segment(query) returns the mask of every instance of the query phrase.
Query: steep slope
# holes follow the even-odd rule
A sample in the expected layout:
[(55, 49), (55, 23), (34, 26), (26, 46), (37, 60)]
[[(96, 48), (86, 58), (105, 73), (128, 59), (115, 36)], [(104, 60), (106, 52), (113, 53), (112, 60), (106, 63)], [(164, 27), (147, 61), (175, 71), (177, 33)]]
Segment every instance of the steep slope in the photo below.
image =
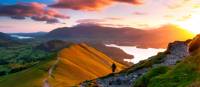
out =
[(194, 37), (194, 35), (188, 31), (185, 30), (177, 26), (173, 25), (166, 25), (159, 28), (154, 29), (150, 30), (141, 30), (133, 28), (123, 27), (125, 28), (119, 28), (105, 27), (97, 25), (78, 25), (73, 27), (69, 27), (59, 28), (54, 30), (48, 33), (44, 38), (53, 39), (64, 39), (69, 41), (78, 42), (97, 42), (113, 44), (124, 45), (128, 45), (141, 47), (145, 48), (146, 47), (162, 48), (166, 48), (168, 44), (168, 43), (173, 42), (177, 40), (185, 41), (186, 40)]
[[(199, 87), (200, 85), (200, 65), (200, 46), (199, 41), (200, 43), (199, 35), (193, 39), (189, 44), (190, 54), (190, 56), (186, 57), (183, 61), (177, 64), (173, 67), (163, 67), (155, 68), (151, 70), (144, 75), (138, 79), (133, 87)], [(161, 72), (161, 70), (164, 70), (164, 72)]]
[[(165, 52), (157, 54), (156, 56), (150, 57), (149, 59), (139, 62), (141, 63), (136, 64), (129, 68), (113, 75), (112, 74), (102, 78), (98, 78), (98, 79), (83, 83), (82, 86), (85, 87), (86, 87), (92, 83), (98, 85), (105, 87), (131, 87), (129, 86), (138, 87), (147, 87), (149, 80), (152, 77), (156, 75), (159, 75), (167, 72), (170, 67), (172, 67), (176, 66), (176, 64), (184, 60), (184, 58), (190, 56), (188, 49), (188, 44), (187, 42), (179, 41), (175, 41), (177, 42), (170, 43), (167, 50)], [(164, 86), (151, 86), (154, 87), (169, 87), (166, 85)], [(171, 87), (178, 87), (176, 86), (168, 86)], [(153, 82), (156, 83), (156, 82), (157, 81)], [(155, 69), (157, 70), (154, 70)]]
[(190, 46), (189, 51), (192, 52), (198, 49), (199, 47), (200, 49), (200, 34), (195, 37), (195, 38), (190, 41), (189, 46)]
[(66, 48), (61, 51), (60, 51), (58, 56), (59, 60), (58, 64), (56, 66), (55, 70), (53, 71), (52, 78), (49, 78), (50, 85), (54, 87), (66, 87), (76, 85), (83, 81), (88, 80), (94, 79), (108, 74), (111, 73), (111, 67), (112, 63), (116, 63), (118, 68), (117, 67), (117, 71), (120, 71), (125, 68), (125, 66), (121, 64), (114, 61), (110, 58), (104, 54), (89, 46), (85, 44), (80, 44), (76, 45), (73, 45), (68, 48)]
[[(156, 74), (151, 77), (152, 78), (146, 78), (150, 80), (146, 83), (146, 86), (142, 86), (143, 82), (138, 86), (133, 86), (136, 87), (167, 87), (165, 86), (170, 87), (199, 87), (200, 85), (200, 71), (199, 73), (200, 67), (199, 69), (200, 63), (200, 50), (198, 53), (190, 56), (183, 60), (184, 61), (178, 64), (174, 67), (170, 69), (170, 67), (167, 71), (167, 72), (160, 74)], [(149, 75), (151, 74), (149, 73), (155, 73), (155, 71), (151, 71), (147, 73), (146, 76)], [(156, 69), (155, 69), (153, 70), (158, 70)]]

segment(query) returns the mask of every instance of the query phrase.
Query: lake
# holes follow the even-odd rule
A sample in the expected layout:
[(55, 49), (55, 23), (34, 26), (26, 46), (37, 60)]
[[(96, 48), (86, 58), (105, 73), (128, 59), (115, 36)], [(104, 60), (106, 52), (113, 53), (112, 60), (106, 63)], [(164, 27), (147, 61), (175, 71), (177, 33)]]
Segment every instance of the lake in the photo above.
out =
[(162, 49), (150, 48), (144, 49), (146, 48), (138, 48), (135, 46), (120, 46), (113, 44), (107, 44), (106, 46), (110, 47), (114, 47), (122, 49), (122, 50), (128, 54), (132, 55), (135, 57), (132, 59), (125, 59), (125, 61), (132, 62), (135, 64), (142, 60), (148, 59), (150, 57), (155, 55), (160, 52), (163, 52), (167, 49)]
[(12, 35), (10, 36), (15, 38), (22, 39), (32, 39), (33, 37), (24, 36), (16, 35)]

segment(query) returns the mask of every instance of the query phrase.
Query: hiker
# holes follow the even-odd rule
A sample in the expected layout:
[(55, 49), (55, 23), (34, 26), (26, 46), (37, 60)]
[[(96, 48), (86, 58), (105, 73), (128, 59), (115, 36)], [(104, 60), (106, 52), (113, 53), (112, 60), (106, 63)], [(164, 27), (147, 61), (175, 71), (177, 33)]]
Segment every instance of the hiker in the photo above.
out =
[(113, 63), (111, 67), (112, 67), (112, 73), (114, 73), (117, 67), (115, 63)]

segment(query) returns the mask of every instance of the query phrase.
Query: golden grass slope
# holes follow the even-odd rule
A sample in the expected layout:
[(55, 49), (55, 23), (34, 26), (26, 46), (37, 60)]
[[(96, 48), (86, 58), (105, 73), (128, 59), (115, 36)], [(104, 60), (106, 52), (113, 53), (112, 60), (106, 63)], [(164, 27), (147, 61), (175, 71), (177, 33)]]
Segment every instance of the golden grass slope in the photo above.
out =
[(117, 65), (117, 71), (120, 71), (125, 68), (125, 66), (112, 60), (112, 59), (107, 56), (99, 51), (85, 44), (75, 44), (77, 45), (73, 45), (68, 48), (66, 48), (59, 52), (58, 59), (59, 57), (59, 62), (56, 67), (53, 73), (52, 78), (49, 79), (50, 85), (54, 87), (67, 87), (76, 85), (83, 81), (88, 80), (94, 79), (108, 74), (111, 73), (111, 66), (113, 62)]

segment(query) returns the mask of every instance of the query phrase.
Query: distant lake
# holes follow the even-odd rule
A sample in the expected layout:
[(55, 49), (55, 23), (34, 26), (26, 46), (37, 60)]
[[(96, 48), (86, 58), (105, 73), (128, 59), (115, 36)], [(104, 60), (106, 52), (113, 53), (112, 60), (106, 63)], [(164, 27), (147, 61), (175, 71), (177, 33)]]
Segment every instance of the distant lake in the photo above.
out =
[(134, 58), (130, 60), (131, 59), (125, 59), (125, 61), (133, 62), (135, 64), (142, 60), (148, 59), (148, 58), (153, 56), (160, 52), (163, 52), (167, 49), (162, 49), (150, 48), (144, 49), (146, 48), (138, 48), (135, 46), (120, 46), (113, 44), (109, 44), (108, 46), (108, 44), (105, 46), (112, 47), (116, 47), (121, 49), (128, 54), (135, 56), (134, 57)]
[(33, 37), (24, 36), (16, 35), (11, 35), (11, 37), (14, 37), (20, 39), (32, 39)]

